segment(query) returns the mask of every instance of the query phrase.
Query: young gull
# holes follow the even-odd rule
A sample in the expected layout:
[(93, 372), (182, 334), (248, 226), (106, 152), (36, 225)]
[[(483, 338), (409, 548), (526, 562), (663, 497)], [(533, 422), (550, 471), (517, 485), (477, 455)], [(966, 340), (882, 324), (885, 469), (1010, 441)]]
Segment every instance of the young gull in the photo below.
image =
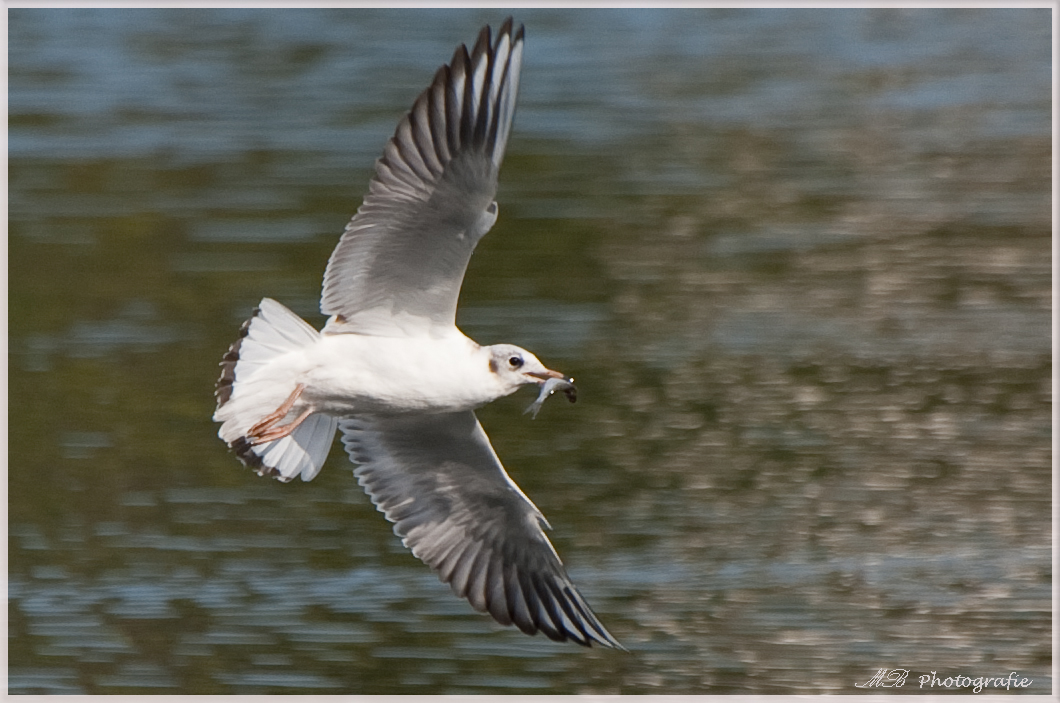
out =
[(543, 515), (505, 472), (473, 410), (531, 383), (541, 387), (533, 412), (558, 386), (574, 402), (574, 384), (525, 350), (507, 343), (481, 347), (454, 326), (458, 294), (472, 250), (497, 219), (496, 182), (514, 116), (525, 31), (507, 19), (494, 39), (487, 25), (470, 51), (462, 44), (400, 122), (377, 164), (366, 197), (332, 253), (324, 276), (321, 311), (331, 317), (319, 332), (278, 302), (265, 297), (222, 360), (214, 420), (221, 423), (219, 435), (246, 466), (282, 481), (311, 480), (321, 469), (338, 428), (360, 484), (406, 546), (476, 609), (532, 635), (540, 631), (553, 640), (623, 649), (598, 620), (572, 582), (541, 526), (549, 527)]

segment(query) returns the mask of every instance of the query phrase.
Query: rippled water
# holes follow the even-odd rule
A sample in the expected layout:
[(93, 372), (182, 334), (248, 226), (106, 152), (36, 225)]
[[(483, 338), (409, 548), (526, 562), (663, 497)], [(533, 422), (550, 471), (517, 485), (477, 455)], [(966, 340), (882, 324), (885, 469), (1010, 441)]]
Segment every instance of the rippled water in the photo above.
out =
[(912, 670), (903, 692), (916, 692), (919, 674), (1029, 677), (1029, 694), (1051, 691), (1050, 23), (1048, 10), (835, 10), (529, 11), (521, 102), (501, 181), (501, 219), (472, 260), (458, 322), (477, 341), (521, 344), (579, 381), (579, 404), (548, 402), (535, 422), (520, 414), (533, 394), (502, 400), (479, 413), (506, 467), (554, 524), (553, 539), (585, 596), (633, 655), (554, 643), (497, 626), (461, 601), (405, 551), (356, 485), (339, 447), (313, 483), (285, 485), (255, 477), (225, 451), (210, 420), (216, 363), (259, 298), (275, 297), (315, 323), (322, 268), (397, 120), (442, 61), (499, 11), (11, 10), (9, 16), (9, 689), (12, 693), (853, 693), (881, 667)]

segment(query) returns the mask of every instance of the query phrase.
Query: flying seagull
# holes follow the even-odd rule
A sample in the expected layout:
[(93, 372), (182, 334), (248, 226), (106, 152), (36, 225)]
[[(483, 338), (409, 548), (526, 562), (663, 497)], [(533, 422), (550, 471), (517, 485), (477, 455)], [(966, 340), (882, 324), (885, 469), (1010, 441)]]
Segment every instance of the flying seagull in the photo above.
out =
[(247, 467), (281, 481), (310, 480), (321, 470), (338, 428), (360, 484), (406, 546), (477, 610), (532, 635), (539, 631), (554, 640), (623, 648), (605, 629), (575, 587), (541, 526), (549, 527), (543, 515), (505, 472), (473, 410), (532, 383), (540, 387), (539, 402), (558, 387), (574, 400), (574, 384), (523, 349), (507, 343), (481, 347), (454, 326), (458, 294), (472, 250), (497, 220), (496, 182), (514, 116), (525, 31), (507, 19), (493, 40), (489, 26), (482, 29), (472, 50), (461, 44), (401, 121), (377, 163), (369, 191), (330, 257), (324, 277), (320, 311), (331, 317), (319, 332), (280, 303), (265, 297), (222, 359), (216, 392), (219, 435)]

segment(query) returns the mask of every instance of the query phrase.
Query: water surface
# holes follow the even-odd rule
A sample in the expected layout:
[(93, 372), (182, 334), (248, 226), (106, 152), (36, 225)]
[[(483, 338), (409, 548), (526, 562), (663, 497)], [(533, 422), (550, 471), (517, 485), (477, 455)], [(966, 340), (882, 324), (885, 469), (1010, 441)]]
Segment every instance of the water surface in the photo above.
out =
[(254, 477), (225, 450), (210, 419), (218, 360), (260, 297), (273, 296), (319, 326), (318, 295), (324, 265), (398, 119), (456, 45), (505, 15), (491, 10), (13, 10), (9, 14), (9, 688), (10, 693), (849, 693), (883, 667), (927, 674), (1030, 677), (1030, 694), (1050, 692), (1050, 19), (1043, 10), (840, 10), (522, 11), (527, 37), (519, 111), (501, 178), (499, 222), (471, 262), (458, 323), (480, 343), (516, 342), (579, 380), (578, 405), (549, 401), (535, 422), (521, 414), (532, 392), (497, 402), (479, 414), (508, 470), (553, 523), (552, 538), (588, 601), (633, 656), (527, 637), (475, 613), (405, 551), (355, 483), (339, 445), (316, 481), (286, 485)]

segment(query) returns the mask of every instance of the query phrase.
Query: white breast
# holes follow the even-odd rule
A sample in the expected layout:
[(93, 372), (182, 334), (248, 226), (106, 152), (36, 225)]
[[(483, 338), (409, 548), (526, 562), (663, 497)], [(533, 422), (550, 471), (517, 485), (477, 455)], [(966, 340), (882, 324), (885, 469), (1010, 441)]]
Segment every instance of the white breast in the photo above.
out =
[(489, 369), (488, 355), (476, 344), (460, 333), (440, 339), (421, 337), (383, 337), (352, 334), (323, 335), (319, 343), (305, 353), (301, 382), (306, 383), (303, 399), (320, 411), (340, 417), (363, 413), (450, 412), (477, 408), (508, 393)]

